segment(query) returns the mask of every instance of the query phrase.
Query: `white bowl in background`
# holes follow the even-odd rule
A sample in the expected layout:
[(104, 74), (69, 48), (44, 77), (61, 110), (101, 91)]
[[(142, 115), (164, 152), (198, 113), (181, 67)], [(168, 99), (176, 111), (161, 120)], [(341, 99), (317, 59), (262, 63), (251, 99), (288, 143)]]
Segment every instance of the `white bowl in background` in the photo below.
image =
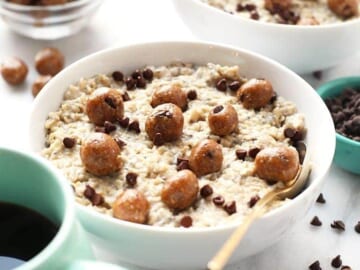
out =
[[(249, 77), (259, 77), (269, 79), (276, 92), (283, 97), (296, 103), (300, 112), (304, 113), (308, 130), (306, 140), (308, 150), (313, 166), (308, 187), (298, 196), (281, 207), (272, 211), (254, 222), (232, 257), (231, 262), (235, 261), (260, 251), (278, 241), (283, 234), (304, 217), (306, 213), (319, 194), (332, 160), (335, 147), (335, 133), (331, 117), (324, 103), (311, 86), (293, 72), (281, 65), (262, 56), (246, 51), (221, 45), (198, 42), (160, 42), (133, 45), (105, 50), (82, 59), (66, 68), (49, 82), (34, 101), (29, 130), (30, 144), (33, 151), (39, 152), (44, 148), (45, 136), (44, 124), (48, 114), (58, 109), (67, 86), (77, 81), (82, 77), (90, 77), (99, 73), (110, 73), (116, 69), (127, 73), (146, 65), (165, 65), (175, 61), (179, 61), (203, 64), (210, 62), (226, 65), (239, 65), (242, 75)], [(107, 254), (106, 259), (113, 262), (123, 261), (144, 267), (160, 269), (204, 269), (206, 264), (232, 232), (237, 224), (211, 228), (165, 228), (131, 223), (115, 219), (78, 205), (78, 214), (81, 222), (97, 248)]]

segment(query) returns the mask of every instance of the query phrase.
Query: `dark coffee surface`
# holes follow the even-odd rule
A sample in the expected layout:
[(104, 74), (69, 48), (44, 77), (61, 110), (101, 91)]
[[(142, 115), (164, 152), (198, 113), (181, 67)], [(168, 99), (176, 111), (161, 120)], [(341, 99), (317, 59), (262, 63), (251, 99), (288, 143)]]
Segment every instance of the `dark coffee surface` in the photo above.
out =
[(59, 227), (42, 215), (35, 211), (19, 205), (0, 201), (0, 269), (10, 269), (24, 262), (29, 260), (40, 252), (49, 244), (56, 234), (59, 228)]

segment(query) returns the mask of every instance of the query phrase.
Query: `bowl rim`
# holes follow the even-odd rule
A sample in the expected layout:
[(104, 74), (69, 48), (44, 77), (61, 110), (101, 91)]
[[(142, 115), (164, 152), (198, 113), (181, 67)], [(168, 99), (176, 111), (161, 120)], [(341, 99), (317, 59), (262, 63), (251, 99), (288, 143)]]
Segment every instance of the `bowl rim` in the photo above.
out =
[[(135, 48), (150, 46), (172, 46), (176, 45), (187, 46), (199, 46), (210, 47), (216, 49), (230, 51), (235, 54), (244, 54), (261, 61), (265, 62), (297, 79), (309, 87), (313, 90), (312, 86), (297, 74), (276, 61), (262, 55), (248, 50), (229, 45), (219, 43), (203, 41), (152, 41), (150, 42), (142, 42), (109, 48), (96, 52), (78, 60), (67, 67), (63, 70), (50, 81), (38, 95), (33, 102), (28, 129), (30, 135), (32, 130), (31, 126), (33, 115), (45, 97), (47, 90), (51, 88), (53, 84), (57, 84), (68, 73), (85, 63), (97, 60), (105, 55), (111, 54), (119, 50), (127, 50)], [(145, 224), (138, 224), (120, 220), (88, 208), (77, 203), (77, 208), (84, 213), (103, 222), (104, 221), (112, 226), (121, 226), (130, 229), (139, 229), (150, 232), (175, 233), (184, 233), (188, 234), (197, 233), (206, 233), (218, 231), (222, 231), (228, 229), (233, 229), (240, 224), (237, 222), (232, 222), (228, 224), (210, 227), (193, 228), (171, 227), (150, 226)], [(335, 130), (332, 130), (334, 139), (328, 147), (330, 150), (330, 161), (327, 165), (315, 179), (311, 185), (307, 185), (305, 189), (293, 199), (289, 200), (286, 204), (272, 210), (258, 219), (266, 219), (276, 215), (280, 212), (285, 210), (304, 197), (309, 195), (318, 186), (322, 183), (332, 163), (332, 159), (335, 151)], [(32, 148), (31, 135), (29, 138), (30, 148)], [(329, 113), (328, 119), (330, 122), (331, 118)], [(316, 92), (313, 97), (317, 97)], [(325, 104), (322, 105), (326, 108)]]
[(0, 6), (4, 8), (8, 8), (9, 10), (16, 11), (24, 12), (43, 11), (62, 11), (68, 9), (76, 8), (86, 4), (89, 3), (93, 2), (95, 0), (76, 0), (68, 3), (62, 4), (53, 5), (45, 6), (25, 5), (22, 5), (8, 2), (4, 0), (0, 0)]
[(349, 27), (355, 24), (360, 24), (360, 14), (357, 18), (353, 18), (342, 22), (338, 22), (326, 24), (314, 25), (316, 26), (310, 25), (292, 25), (286, 24), (272, 23), (249, 19), (243, 18), (241, 16), (237, 16), (229, 13), (219, 8), (210, 5), (200, 0), (173, 0), (173, 2), (184, 2), (188, 1), (195, 5), (196, 5), (200, 8), (205, 8), (209, 11), (213, 12), (219, 15), (219, 16), (223, 16), (228, 18), (232, 18), (235, 22), (246, 23), (255, 26), (262, 27), (260, 26), (271, 28), (275, 28), (283, 30), (298, 31), (323, 31), (323, 29), (328, 29)]
[[(323, 96), (330, 92), (334, 89), (350, 87), (347, 85), (352, 84), (358, 84), (360, 90), (360, 76), (346, 76), (348, 77), (343, 77), (332, 80), (327, 82), (323, 84), (319, 87), (316, 90), (320, 97), (325, 101), (325, 99), (328, 98)], [(337, 132), (336, 133), (336, 139), (340, 141), (341, 142), (348, 144), (353, 145), (356, 147), (360, 147), (360, 142), (351, 139)]]

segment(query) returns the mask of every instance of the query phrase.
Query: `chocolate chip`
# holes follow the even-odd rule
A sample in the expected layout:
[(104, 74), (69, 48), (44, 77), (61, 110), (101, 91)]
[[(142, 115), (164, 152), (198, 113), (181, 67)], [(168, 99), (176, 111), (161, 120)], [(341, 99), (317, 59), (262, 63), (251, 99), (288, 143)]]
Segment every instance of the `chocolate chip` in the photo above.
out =
[(310, 223), (311, 225), (316, 226), (321, 226), (322, 224), (322, 223), (318, 217), (316, 216), (314, 216)]
[(352, 268), (351, 267), (346, 265), (347, 266), (343, 266), (342, 265), (341, 270), (352, 270)]
[(104, 100), (107, 105), (114, 109), (116, 109), (116, 104), (114, 100), (112, 100), (114, 99), (108, 96), (106, 96)]
[(146, 81), (142, 75), (141, 75), (137, 77), (136, 80), (136, 87), (139, 88), (143, 88), (141, 89), (145, 88), (147, 83), (146, 82)]
[(130, 125), (129, 124), (130, 121), (128, 117), (124, 117), (123, 119), (118, 120), (120, 126), (124, 128), (126, 128)]
[(284, 135), (286, 138), (290, 138), (290, 139), (294, 137), (296, 130), (292, 128), (286, 128), (284, 131)]
[(331, 228), (341, 231), (345, 231), (345, 225), (343, 221), (339, 220), (335, 220), (330, 226), (331, 226)]
[(248, 154), (251, 158), (255, 159), (255, 158), (260, 151), (262, 149), (260, 149), (256, 147), (254, 148), (249, 149)]
[(192, 218), (189, 216), (185, 216), (181, 218), (180, 223), (181, 226), (187, 228), (192, 226), (192, 222), (193, 222)]
[(213, 194), (213, 190), (211, 186), (207, 184), (205, 185), (200, 189), (200, 193), (201, 197), (206, 198)]
[(65, 147), (66, 148), (73, 148), (76, 142), (74, 138), (66, 137), (63, 140), (63, 144)]
[(186, 169), (190, 169), (189, 161), (188, 160), (185, 160), (181, 161), (178, 165), (177, 163), (177, 168), (176, 166), (177, 171), (185, 170)]
[(126, 92), (125, 91), (122, 95), (122, 98), (124, 102), (131, 100), (130, 99), (130, 97), (128, 93)]
[(104, 124), (105, 133), (109, 134), (110, 133), (116, 130), (116, 125), (115, 125), (112, 123), (108, 121), (105, 121)]
[(118, 137), (114, 137), (115, 142), (116, 142), (121, 149), (123, 147), (127, 144), (125, 142)]
[(230, 202), (224, 205), (223, 207), (226, 212), (230, 215), (234, 214), (235, 212), (236, 214), (236, 203), (237, 202), (233, 201), (231, 202)]
[(134, 131), (134, 132), (139, 134), (141, 132), (140, 129), (139, 123), (138, 120), (135, 120), (130, 123), (129, 124), (128, 128), (130, 131)]
[(254, 11), (253, 10), (250, 14), (250, 18), (254, 20), (259, 20), (260, 18), (260, 16), (258, 12)]
[(252, 196), (248, 203), (248, 205), (251, 209), (254, 205), (255, 207), (255, 205), (260, 199), (259, 195), (254, 195), (256, 196)]
[(274, 93), (271, 98), (269, 102), (271, 104), (272, 104), (276, 101), (278, 96), (277, 97), (277, 93)]
[(126, 182), (130, 187), (134, 187), (136, 185), (137, 181), (137, 179), (138, 175), (136, 173), (130, 172), (126, 174)]
[(119, 71), (115, 71), (112, 73), (112, 77), (115, 81), (119, 82), (123, 81), (124, 77), (123, 73)]
[(341, 257), (342, 256), (338, 255), (336, 257), (332, 259), (331, 264), (334, 268), (338, 268), (341, 267), (342, 263)]
[(149, 68), (147, 68), (143, 70), (142, 74), (145, 79), (149, 81), (152, 81), (153, 79), (153, 75), (154, 77), (153, 71)]
[(96, 206), (98, 206), (104, 203), (104, 199), (103, 196), (97, 193), (95, 193), (91, 200), (92, 204)]
[(296, 143), (295, 141), (294, 147), (295, 147), (297, 151), (299, 156), (299, 160), (300, 164), (302, 164), (304, 160), (306, 153), (306, 146), (304, 142), (298, 141)]
[(91, 201), (92, 205), (98, 206), (104, 203), (104, 199), (103, 196), (97, 193), (96, 192), (91, 186), (87, 185), (86, 186), (84, 193), (84, 196)]
[(95, 193), (95, 190), (90, 186), (88, 185), (87, 184), (83, 194), (87, 199), (91, 200), (91, 199)]
[(360, 234), (360, 221), (355, 225), (354, 229), (356, 232)]
[(176, 165), (178, 165), (183, 161), (189, 161), (189, 159), (184, 157), (177, 157), (177, 160)]
[(247, 11), (252, 11), (256, 10), (257, 6), (256, 8), (256, 5), (252, 4), (245, 4), (244, 7)]
[(225, 92), (227, 89), (227, 84), (226, 79), (223, 78), (219, 80), (216, 84), (216, 89), (220, 91)]
[(312, 270), (322, 270), (322, 269), (318, 260), (316, 261), (309, 266), (309, 269)]
[(323, 79), (322, 78), (322, 72), (320, 69), (319, 71), (315, 71), (312, 73), (313, 77), (319, 80)]
[(326, 203), (326, 201), (322, 193), (321, 192), (316, 200), (317, 203), (321, 203), (322, 204)]
[(165, 142), (165, 141), (162, 134), (160, 133), (156, 133), (153, 140), (154, 145), (159, 146), (163, 145)]
[(125, 81), (127, 91), (128, 90), (134, 90), (136, 86), (136, 83), (135, 79), (131, 78), (133, 77), (128, 77)]
[(213, 201), (213, 203), (217, 206), (221, 206), (223, 205), (225, 201), (223, 197), (220, 195), (215, 197), (214, 197), (212, 201)]
[(138, 69), (134, 71), (131, 75), (132, 78), (135, 79), (136, 79), (140, 76), (142, 76), (142, 72)]
[(246, 10), (245, 9), (245, 7), (240, 3), (239, 2), (236, 6), (236, 11), (239, 12)]
[(214, 112), (215, 114), (220, 112), (225, 108), (221, 105), (216, 106), (213, 110), (213, 114)]
[(241, 84), (240, 81), (236, 80), (232, 82), (228, 85), (228, 86), (231, 91), (236, 91), (240, 88)]
[(190, 90), (187, 94), (187, 98), (190, 100), (195, 100), (197, 97), (197, 92), (194, 90)]
[(247, 151), (242, 149), (237, 149), (235, 153), (236, 153), (236, 157), (241, 160), (245, 160), (247, 153)]
[(296, 130), (294, 136), (292, 138), (293, 141), (298, 141), (302, 140), (304, 136), (303, 137), (303, 132), (298, 130)]

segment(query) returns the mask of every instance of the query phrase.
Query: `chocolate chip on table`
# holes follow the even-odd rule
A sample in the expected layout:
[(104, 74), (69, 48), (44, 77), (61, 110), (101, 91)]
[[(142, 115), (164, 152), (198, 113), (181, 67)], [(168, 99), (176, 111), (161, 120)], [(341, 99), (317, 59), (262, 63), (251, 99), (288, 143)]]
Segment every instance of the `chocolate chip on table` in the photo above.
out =
[(332, 259), (331, 264), (334, 268), (338, 268), (341, 267), (342, 263), (341, 257), (342, 256), (338, 255), (336, 257)]
[(128, 93), (126, 92), (125, 91), (122, 95), (122, 98), (124, 102), (127, 101), (131, 100), (130, 99), (130, 97)]
[(322, 71), (320, 70), (316, 71), (315, 71), (312, 73), (313, 77), (319, 80), (323, 79), (322, 78)]
[(115, 125), (109, 121), (105, 121), (104, 124), (104, 129), (105, 133), (109, 134), (110, 133), (116, 130), (116, 125)]
[(207, 184), (203, 186), (200, 190), (200, 194), (202, 198), (206, 198), (212, 195), (213, 194), (213, 190), (211, 186)]
[(127, 91), (128, 90), (134, 90), (136, 86), (136, 80), (131, 77), (127, 77), (125, 81)]
[(260, 151), (262, 149), (260, 149), (256, 147), (254, 148), (249, 149), (248, 154), (251, 158), (255, 159), (255, 158)]
[(346, 265), (347, 266), (343, 266), (342, 265), (341, 270), (352, 270), (352, 268), (351, 267)]
[(322, 224), (322, 223), (318, 217), (316, 216), (314, 216), (310, 223), (311, 225), (316, 226), (321, 226)]
[(190, 90), (187, 94), (187, 98), (190, 100), (195, 100), (197, 97), (197, 92), (194, 90)]
[(241, 160), (245, 160), (247, 153), (247, 151), (243, 149), (237, 149), (235, 152), (237, 158)]
[(119, 124), (122, 128), (127, 128), (129, 125), (130, 119), (128, 117), (124, 117), (123, 119), (118, 120)]
[(220, 91), (225, 92), (227, 89), (227, 84), (226, 79), (223, 78), (219, 80), (216, 84), (216, 89)]
[(124, 79), (124, 74), (122, 72), (118, 71), (114, 71), (112, 74), (112, 78), (116, 81), (118, 82), (122, 82)]
[(339, 220), (335, 220), (330, 226), (331, 226), (331, 228), (341, 231), (345, 231), (345, 225), (343, 221)]
[(226, 212), (230, 215), (234, 214), (234, 212), (235, 214), (237, 210), (236, 207), (236, 203), (237, 202), (233, 201), (231, 202), (230, 202), (224, 205), (223, 207)]
[(322, 269), (318, 260), (316, 261), (309, 266), (308, 268), (311, 270), (322, 270)]
[(66, 148), (73, 148), (76, 142), (74, 138), (66, 137), (63, 140), (63, 144), (65, 147)]
[(231, 91), (236, 91), (240, 88), (241, 84), (240, 81), (236, 80), (232, 82), (228, 85), (228, 86)]
[(360, 234), (360, 221), (355, 225), (354, 229), (356, 232)]
[(139, 124), (138, 120), (135, 120), (130, 123), (129, 124), (128, 128), (130, 131), (134, 131), (136, 133), (140, 133), (140, 131), (141, 133)]
[(223, 205), (225, 201), (223, 197), (220, 195), (217, 196), (212, 199), (213, 203), (217, 206), (221, 206)]
[(256, 196), (252, 196), (249, 201), (248, 204), (249, 208), (251, 208), (255, 206), (255, 205), (260, 199), (259, 195), (254, 195)]
[(320, 193), (317, 199), (316, 200), (317, 203), (321, 203), (322, 204), (326, 203), (326, 201), (323, 195), (323, 193)]
[(147, 68), (143, 70), (142, 75), (147, 81), (152, 81), (154, 75), (152, 70), (149, 68)]
[(192, 226), (193, 221), (191, 217), (189, 216), (185, 216), (181, 218), (180, 223), (181, 226), (187, 228)]
[(126, 174), (126, 182), (130, 187), (134, 187), (136, 185), (137, 181), (137, 179), (138, 175), (136, 173), (130, 172)]

